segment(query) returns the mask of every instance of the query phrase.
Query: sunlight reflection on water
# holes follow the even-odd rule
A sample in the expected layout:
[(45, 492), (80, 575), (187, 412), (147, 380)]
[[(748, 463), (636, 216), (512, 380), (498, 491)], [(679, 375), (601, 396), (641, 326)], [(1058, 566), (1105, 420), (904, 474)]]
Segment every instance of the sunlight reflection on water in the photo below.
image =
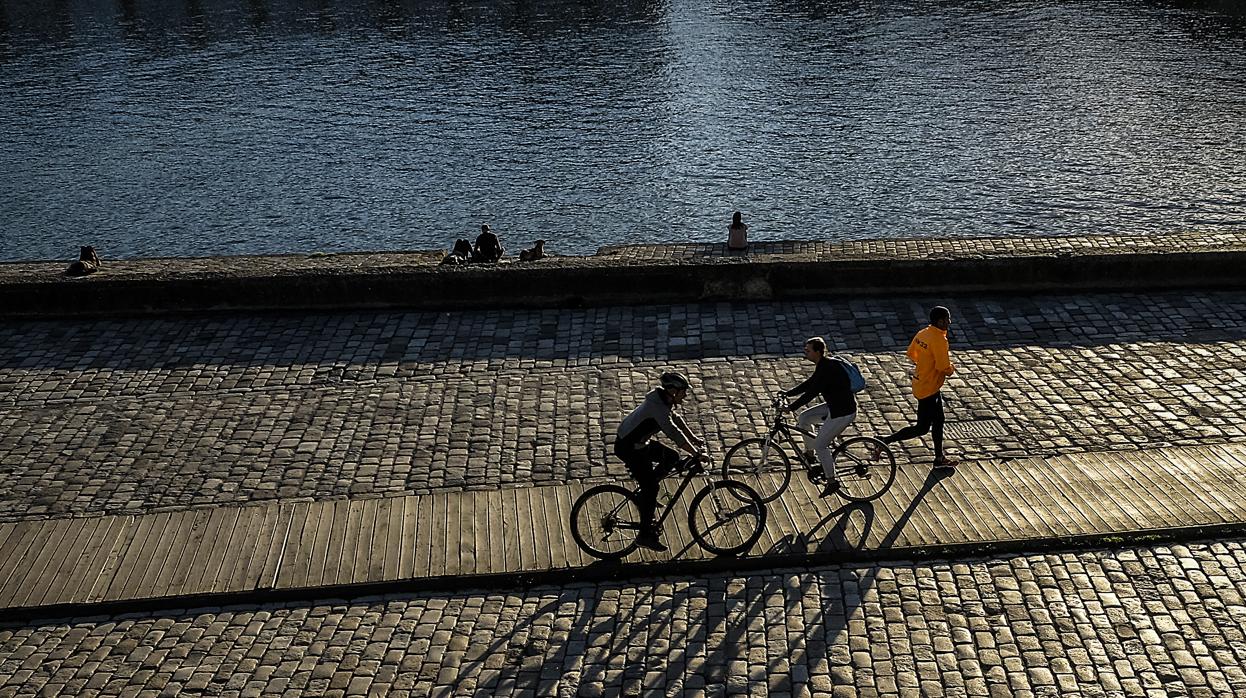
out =
[(290, 2), (214, 2), (197, 13), (178, 3), (56, 4), (0, 2), (0, 259), (70, 258), (81, 244), (93, 243), (109, 257), (441, 248), (490, 221), (513, 252), (542, 236), (557, 251), (583, 253), (621, 242), (723, 241), (731, 210), (744, 210), (752, 239), (784, 239), (1168, 232), (1246, 227), (1246, 49), (1246, 19), (1199, 3), (938, 2), (934, 3), (647, 1), (586, 3), (563, 0), (538, 4), (389, 2), (315, 10)]

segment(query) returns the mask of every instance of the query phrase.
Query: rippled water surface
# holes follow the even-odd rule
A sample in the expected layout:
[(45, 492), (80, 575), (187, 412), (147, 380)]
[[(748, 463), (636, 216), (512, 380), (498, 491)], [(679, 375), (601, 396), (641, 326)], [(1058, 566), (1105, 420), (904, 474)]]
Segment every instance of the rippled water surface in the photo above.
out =
[(731, 210), (743, 210), (753, 239), (783, 239), (1162, 232), (1246, 228), (1246, 9), (1238, 2), (1047, 1), (871, 2), (725, 0), (473, 2), (72, 1), (0, 0), (0, 259), (69, 258), (80, 244), (95, 244), (106, 257), (441, 248), (489, 221), (512, 251), (541, 236), (557, 251), (584, 253), (619, 242), (723, 241)]

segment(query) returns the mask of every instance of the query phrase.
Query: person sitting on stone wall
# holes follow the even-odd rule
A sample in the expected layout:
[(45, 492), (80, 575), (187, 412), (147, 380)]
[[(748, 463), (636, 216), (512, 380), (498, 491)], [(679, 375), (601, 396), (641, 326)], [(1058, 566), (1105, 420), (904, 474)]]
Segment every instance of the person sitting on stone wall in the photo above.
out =
[(64, 274), (71, 276), (84, 276), (98, 271), (102, 266), (101, 261), (93, 246), (82, 246), (80, 249), (80, 256), (78, 260), (70, 264)]
[(504, 253), (498, 236), (492, 232), (489, 225), (485, 224), (481, 228), (481, 232), (476, 240), (472, 257), (473, 262), (493, 263), (499, 261)]
[(473, 256), (473, 251), (471, 243), (465, 239), (460, 238), (456, 242), (452, 250), (441, 262), (442, 265), (463, 265), (469, 263)]
[(519, 257), (520, 261), (534, 261), (548, 257), (544, 250), (545, 240), (536, 240), (532, 249), (525, 249), (521, 251)]
[(747, 237), (748, 225), (742, 222), (742, 212), (736, 211), (733, 215), (732, 223), (729, 226), (728, 251), (742, 251), (747, 250), (748, 246)]

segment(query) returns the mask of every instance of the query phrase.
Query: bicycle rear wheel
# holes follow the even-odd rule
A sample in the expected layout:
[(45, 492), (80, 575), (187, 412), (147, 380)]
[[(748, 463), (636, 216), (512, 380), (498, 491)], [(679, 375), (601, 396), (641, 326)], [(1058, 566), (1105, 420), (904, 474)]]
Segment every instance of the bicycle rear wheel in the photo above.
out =
[(588, 554), (603, 560), (619, 559), (635, 549), (640, 531), (640, 509), (634, 492), (618, 485), (606, 484), (593, 487), (583, 493), (573, 505), (570, 516), (571, 533), (577, 544)]
[(746, 484), (731, 480), (720, 480), (706, 486), (694, 496), (689, 508), (689, 529), (697, 543), (706, 550), (717, 555), (733, 555), (743, 552), (756, 543), (764, 529), (767, 513), (765, 505), (759, 494)]
[(757, 493), (764, 504), (773, 501), (788, 488), (792, 474), (789, 457), (780, 445), (772, 442), (764, 457), (765, 439), (756, 437), (742, 440), (729, 449), (724, 458), (722, 472), (723, 478), (746, 483)]
[(838, 494), (846, 500), (860, 502), (873, 500), (889, 489), (896, 477), (896, 463), (894, 455), (886, 444), (877, 438), (857, 436), (845, 440), (834, 449), (832, 455), (836, 476), (840, 484)]

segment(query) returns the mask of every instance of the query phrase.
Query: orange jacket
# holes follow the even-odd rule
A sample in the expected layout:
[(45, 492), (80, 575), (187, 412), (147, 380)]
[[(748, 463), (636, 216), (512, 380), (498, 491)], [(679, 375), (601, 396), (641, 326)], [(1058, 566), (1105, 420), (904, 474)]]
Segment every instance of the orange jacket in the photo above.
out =
[(912, 390), (915, 397), (920, 400), (933, 395), (940, 390), (946, 377), (950, 376), (955, 372), (949, 357), (947, 332), (932, 325), (920, 331), (913, 338), (907, 350), (907, 355), (914, 363), (916, 367), (912, 381)]

